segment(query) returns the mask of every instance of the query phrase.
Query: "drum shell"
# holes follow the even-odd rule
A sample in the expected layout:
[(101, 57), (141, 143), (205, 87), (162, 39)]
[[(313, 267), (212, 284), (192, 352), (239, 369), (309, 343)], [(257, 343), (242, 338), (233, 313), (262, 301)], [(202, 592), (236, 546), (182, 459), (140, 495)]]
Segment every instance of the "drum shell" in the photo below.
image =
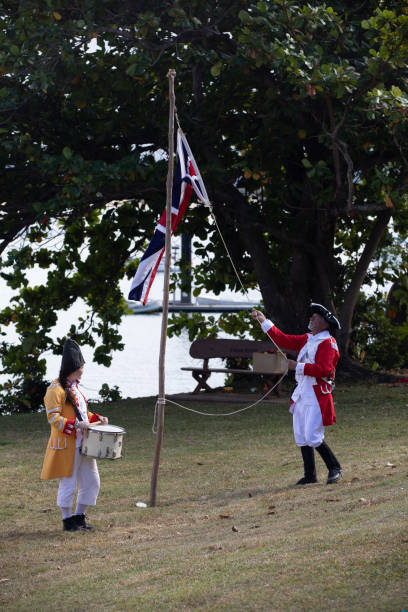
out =
[(105, 426), (101, 425), (97, 426), (91, 427), (83, 431), (83, 438), (80, 451), (82, 455), (99, 459), (108, 459), (113, 460), (122, 458), (123, 437), (126, 432), (123, 428), (115, 426), (115, 431), (108, 431)]

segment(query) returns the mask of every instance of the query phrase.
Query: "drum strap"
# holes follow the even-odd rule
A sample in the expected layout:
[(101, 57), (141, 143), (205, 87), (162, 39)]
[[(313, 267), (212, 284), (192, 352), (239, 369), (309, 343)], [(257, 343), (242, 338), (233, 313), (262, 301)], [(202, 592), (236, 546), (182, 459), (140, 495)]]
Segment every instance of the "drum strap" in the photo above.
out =
[(80, 413), (80, 412), (77, 407), (73, 404), (72, 403), (74, 411), (78, 420), (79, 421), (83, 421), (83, 419)]
[(72, 405), (76, 416), (78, 420), (79, 421), (83, 421), (83, 418), (79, 410), (75, 404), (76, 403), (71, 402)]

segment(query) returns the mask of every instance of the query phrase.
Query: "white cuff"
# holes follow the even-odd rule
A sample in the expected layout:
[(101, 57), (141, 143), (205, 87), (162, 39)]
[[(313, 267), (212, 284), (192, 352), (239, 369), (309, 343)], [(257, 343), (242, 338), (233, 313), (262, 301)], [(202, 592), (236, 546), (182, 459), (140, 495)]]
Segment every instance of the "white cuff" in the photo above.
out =
[(305, 363), (297, 363), (296, 368), (296, 374), (299, 374), (304, 375), (304, 371)]
[(273, 327), (273, 323), (268, 319), (265, 319), (261, 324), (261, 326), (262, 330), (266, 333)]

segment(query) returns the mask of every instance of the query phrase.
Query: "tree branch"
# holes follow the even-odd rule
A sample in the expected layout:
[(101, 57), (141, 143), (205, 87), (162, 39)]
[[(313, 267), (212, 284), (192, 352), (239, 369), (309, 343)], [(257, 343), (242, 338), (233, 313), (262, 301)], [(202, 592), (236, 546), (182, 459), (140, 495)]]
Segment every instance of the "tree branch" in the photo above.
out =
[(339, 338), (343, 352), (347, 354), (349, 339), (348, 334), (350, 329), (355, 306), (357, 302), (358, 296), (369, 266), (375, 254), (375, 252), (385, 232), (391, 217), (391, 210), (384, 210), (378, 214), (369, 238), (358, 262), (351, 282), (345, 293), (344, 301), (341, 309), (340, 320), (342, 328)]

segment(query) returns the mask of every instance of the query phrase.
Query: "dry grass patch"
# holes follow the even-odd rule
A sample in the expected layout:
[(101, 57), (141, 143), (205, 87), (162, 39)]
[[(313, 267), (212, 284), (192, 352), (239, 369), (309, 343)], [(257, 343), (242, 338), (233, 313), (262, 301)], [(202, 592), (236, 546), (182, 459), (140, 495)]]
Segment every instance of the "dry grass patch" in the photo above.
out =
[(230, 418), (205, 418), (173, 408), (167, 409), (162, 461), (159, 474), (158, 507), (138, 509), (135, 501), (147, 501), (154, 445), (151, 432), (153, 400), (124, 401), (104, 409), (112, 422), (126, 427), (125, 456), (121, 462), (99, 461), (102, 485), (97, 507), (89, 512), (89, 522), (96, 527), (92, 533), (63, 533), (55, 502), (57, 482), (40, 482), (39, 474), (49, 430), (43, 414), (3, 417), (0, 447), (0, 506), (1, 532), (0, 601), (6, 610), (318, 610), (402, 610), (408, 606), (408, 535), (407, 531), (408, 447), (407, 395), (404, 386), (358, 386), (336, 390), (338, 424), (327, 431), (327, 438), (342, 463), (346, 475), (338, 485), (325, 486), (326, 469), (317, 457), (319, 484), (293, 488), (302, 471), (300, 454), (293, 442), (286, 399)]

